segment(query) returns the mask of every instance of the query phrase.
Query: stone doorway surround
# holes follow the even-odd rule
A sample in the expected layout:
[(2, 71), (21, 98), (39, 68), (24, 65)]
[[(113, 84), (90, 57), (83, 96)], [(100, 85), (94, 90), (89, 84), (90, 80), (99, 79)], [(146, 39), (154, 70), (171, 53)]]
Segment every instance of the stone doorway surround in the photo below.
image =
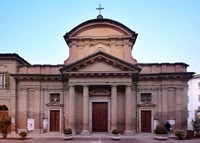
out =
[(59, 131), (56, 132), (61, 132), (62, 131), (63, 123), (63, 104), (59, 103), (49, 103), (47, 104), (46, 105), (48, 109), (48, 118), (47, 125), (48, 123), (47, 127), (48, 126), (47, 132), (51, 132), (50, 127), (50, 122), (51, 116), (50, 115), (51, 111), (59, 111)]

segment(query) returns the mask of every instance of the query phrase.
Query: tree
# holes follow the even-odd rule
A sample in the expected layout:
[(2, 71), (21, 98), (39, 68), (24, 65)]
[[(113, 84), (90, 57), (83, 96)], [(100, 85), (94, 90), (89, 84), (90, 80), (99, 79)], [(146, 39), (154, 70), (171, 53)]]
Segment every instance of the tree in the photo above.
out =
[(3, 136), (3, 138), (7, 138), (7, 135), (10, 131), (11, 121), (11, 117), (9, 116), (1, 116), (0, 119), (0, 132)]
[(200, 136), (200, 119), (196, 119), (198, 120), (192, 121), (194, 131), (195, 131), (197, 136)]

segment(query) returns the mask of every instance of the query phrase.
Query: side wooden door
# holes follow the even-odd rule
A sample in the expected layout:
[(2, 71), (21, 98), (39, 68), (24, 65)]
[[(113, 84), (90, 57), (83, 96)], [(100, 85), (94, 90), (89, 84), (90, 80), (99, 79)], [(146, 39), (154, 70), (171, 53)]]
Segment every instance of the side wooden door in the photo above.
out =
[(50, 110), (50, 131), (60, 131), (60, 110)]
[(146, 110), (148, 111), (144, 110), (142, 111), (141, 112), (141, 132), (151, 132), (151, 125), (152, 127), (151, 118), (151, 111)]
[(106, 102), (93, 102), (92, 105), (92, 132), (108, 132), (108, 103)]

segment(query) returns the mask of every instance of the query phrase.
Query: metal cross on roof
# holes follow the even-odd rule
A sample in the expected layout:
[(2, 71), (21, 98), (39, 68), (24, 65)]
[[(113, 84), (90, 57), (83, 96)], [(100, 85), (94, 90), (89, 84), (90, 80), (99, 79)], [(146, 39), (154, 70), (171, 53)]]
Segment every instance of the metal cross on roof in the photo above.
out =
[(101, 15), (101, 10), (105, 9), (101, 7), (101, 4), (99, 4), (99, 7), (95, 9), (98, 10), (99, 10), (99, 15)]

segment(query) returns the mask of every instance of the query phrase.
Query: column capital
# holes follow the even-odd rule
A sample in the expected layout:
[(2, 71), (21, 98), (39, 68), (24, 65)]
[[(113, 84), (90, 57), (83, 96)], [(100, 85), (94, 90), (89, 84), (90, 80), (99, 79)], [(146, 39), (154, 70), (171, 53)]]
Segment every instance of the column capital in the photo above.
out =
[(89, 87), (89, 85), (85, 84), (81, 86), (85, 87)]
[(75, 87), (75, 84), (68, 84), (68, 87)]
[(117, 84), (112, 84), (109, 86), (113, 87), (117, 87), (119, 85)]
[(132, 87), (132, 84), (126, 84), (128, 85), (124, 85), (127, 87)]

